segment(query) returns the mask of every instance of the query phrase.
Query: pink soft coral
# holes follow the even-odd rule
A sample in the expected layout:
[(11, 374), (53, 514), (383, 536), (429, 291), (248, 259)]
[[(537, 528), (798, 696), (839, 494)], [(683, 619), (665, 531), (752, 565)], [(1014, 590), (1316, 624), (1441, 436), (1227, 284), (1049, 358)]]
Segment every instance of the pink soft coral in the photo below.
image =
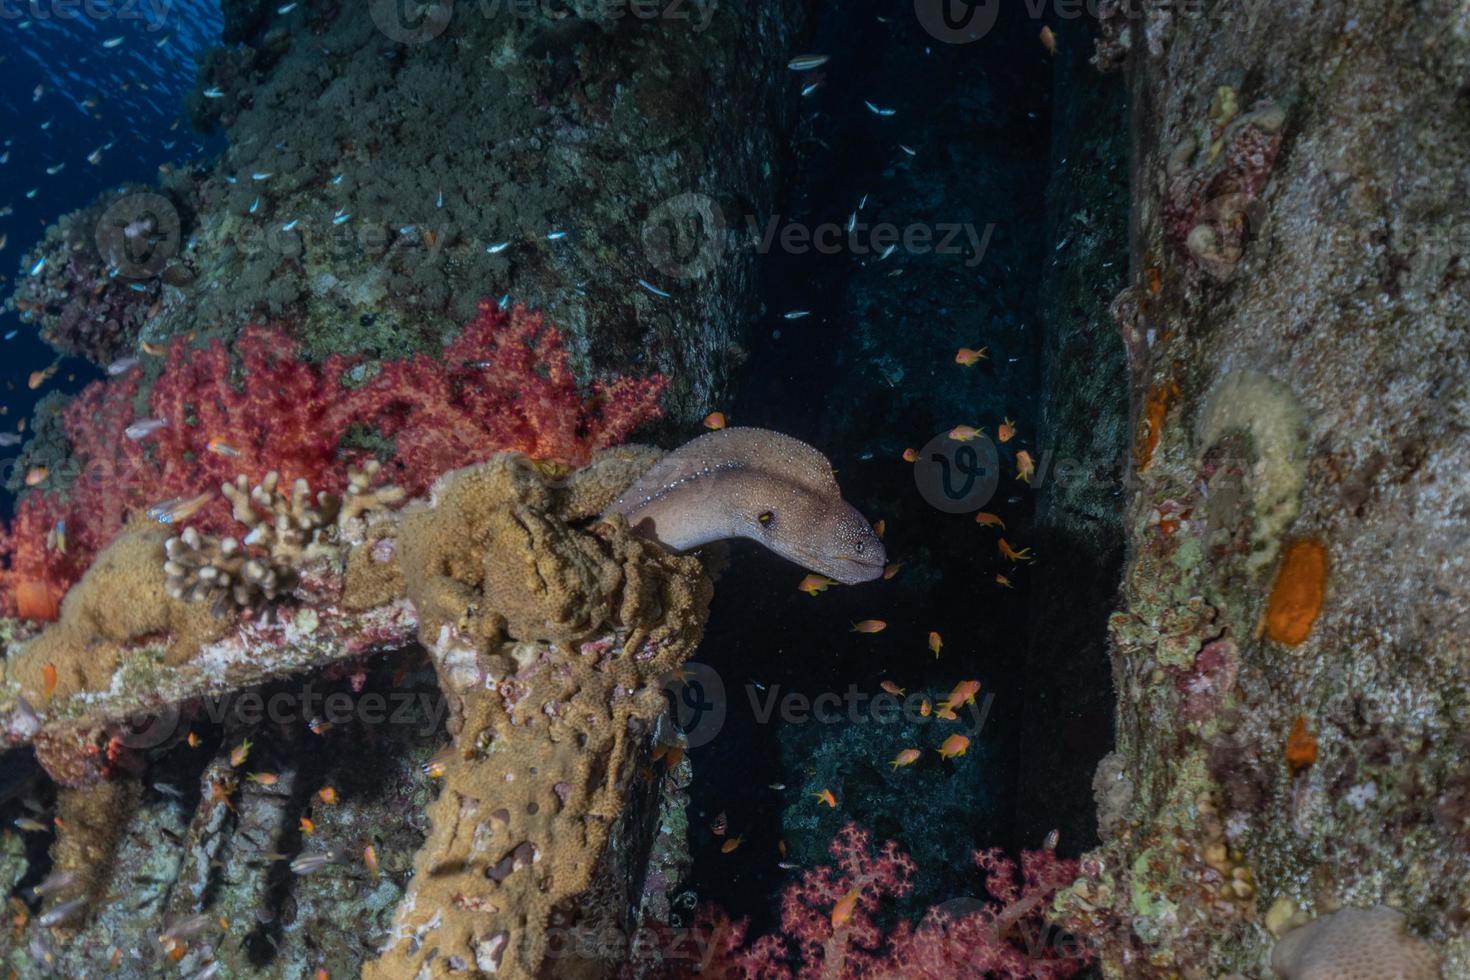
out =
[[(273, 470), (289, 481), (304, 477), (316, 491), (340, 492), (348, 465), (364, 453), (342, 449), (343, 437), (356, 425), (395, 439), (387, 476), (415, 495), (445, 471), (509, 450), (572, 467), (585, 462), (594, 451), (620, 442), (639, 425), (658, 416), (663, 378), (598, 380), (584, 396), (571, 373), (559, 330), (521, 307), (508, 312), (485, 300), (460, 337), (439, 356), (383, 363), (374, 375), (357, 359), (336, 355), (319, 364), (301, 360), (299, 344), (281, 329), (250, 325), (229, 350), (217, 340), (198, 350), (179, 340), (169, 350), (164, 369), (148, 396), (148, 411), (156, 429), (141, 439), (127, 438), (141, 386), (136, 374), (90, 386), (69, 406), (63, 419), (81, 475), (67, 493), (31, 493), (24, 498), (0, 550), (9, 564), (0, 582), (0, 610), (34, 619), (52, 618), (63, 594), (126, 523), (161, 502), (194, 498), (242, 475), (254, 483)], [(191, 521), (206, 531), (231, 530), (230, 508), (217, 497)], [(55, 546), (58, 525), (65, 529), (66, 550)]]
[[(695, 941), (680, 951), (700, 951), (698, 962), (670, 956), (663, 963), (668, 975), (729, 980), (940, 980), (994, 978), (1061, 980), (1079, 973), (1089, 960), (1081, 942), (1049, 925), (1044, 915), (1056, 891), (1076, 876), (1076, 862), (1061, 860), (1050, 850), (1023, 853), (1020, 866), (997, 850), (976, 851), (973, 859), (984, 875), (989, 901), (965, 899), (929, 909), (915, 928), (901, 921), (886, 937), (876, 921), (885, 901), (903, 897), (911, 890), (915, 865), (892, 841), (874, 851), (867, 833), (848, 823), (831, 843), (835, 866), (811, 869), (782, 893), (780, 932), (747, 941), (745, 923), (732, 923), (717, 909), (703, 908), (694, 929)], [(851, 910), (838, 904), (851, 895)]]

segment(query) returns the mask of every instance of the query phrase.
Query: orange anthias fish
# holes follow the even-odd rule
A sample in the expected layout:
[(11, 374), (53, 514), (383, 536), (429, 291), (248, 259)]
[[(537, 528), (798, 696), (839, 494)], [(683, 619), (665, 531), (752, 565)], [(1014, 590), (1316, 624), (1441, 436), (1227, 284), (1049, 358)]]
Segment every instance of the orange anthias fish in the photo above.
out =
[(1018, 470), (1017, 478), (1029, 483), (1033, 474), (1034, 474), (1036, 465), (1035, 461), (1029, 452), (1025, 450), (1019, 450), (1016, 458)]
[(997, 437), (1002, 444), (1008, 442), (1014, 437), (1016, 433), (1014, 420), (1006, 416), (999, 426), (997, 432)]
[(974, 703), (975, 697), (982, 687), (978, 680), (966, 680), (958, 683), (947, 698), (941, 703), (943, 707), (952, 710), (957, 707), (967, 704)]
[(903, 696), (905, 692), (904, 688), (900, 687), (895, 683), (890, 680), (885, 680), (879, 683), (882, 690), (894, 696)]
[(943, 645), (943, 641), (939, 632), (935, 631), (930, 631), (928, 638), (928, 647), (937, 659), (940, 655)]
[(896, 576), (902, 566), (902, 563), (888, 563), (884, 568), (882, 575), (883, 580), (889, 580)]
[(886, 629), (886, 622), (881, 620), (873, 619), (869, 619), (853, 624), (851, 631), (868, 634), (872, 634), (880, 632)]
[(217, 436), (210, 439), (205, 448), (211, 453), (229, 458), (238, 458), (241, 454), (240, 450), (229, 443), (222, 437)]
[(995, 577), (995, 582), (1000, 585), (1006, 588), (1014, 588), (1013, 584), (1007, 576), (997, 573)]
[(955, 363), (964, 366), (971, 366), (980, 361), (988, 358), (988, 347), (983, 347), (976, 349), (961, 347), (955, 355)]
[(872, 524), (874, 532), (880, 540), (884, 537), (886, 530), (886, 521), (883, 519), (879, 519)]
[(303, 816), (299, 818), (299, 827), (301, 832), (309, 836), (315, 833), (315, 825), (314, 821), (307, 817)]
[(1052, 55), (1056, 55), (1057, 45), (1056, 37), (1052, 29), (1048, 26), (1043, 26), (1040, 32), (1040, 40), (1047, 52)]
[(983, 434), (983, 429), (964, 424), (954, 427), (948, 434), (949, 438), (956, 441), (964, 442), (969, 441)]
[(364, 847), (363, 854), (364, 865), (373, 876), (378, 876), (380, 868), (378, 856), (374, 845), (368, 844)]
[(331, 805), (336, 805), (339, 801), (339, 795), (333, 786), (324, 786), (318, 790), (317, 796), (324, 804)]
[(725, 840), (722, 845), (721, 852), (726, 854), (731, 853), (741, 846), (743, 842), (743, 837), (739, 836)]
[(931, 702), (926, 698), (921, 700), (920, 711), (921, 717), (929, 717), (932, 711)]
[(232, 767), (239, 767), (248, 759), (249, 753), (253, 743), (247, 738), (239, 745), (232, 750), (230, 757), (230, 763)]
[(835, 904), (831, 914), (831, 921), (833, 929), (840, 929), (849, 923), (855, 913), (859, 892), (855, 889), (845, 895)]
[(918, 461), (919, 457), (918, 452), (915, 448), (909, 447), (903, 451), (902, 457), (905, 462), (914, 463)]
[(57, 686), (58, 680), (58, 675), (56, 666), (52, 663), (47, 662), (43, 667), (43, 692), (48, 699), (53, 694)]
[(1003, 537), (998, 540), (998, 550), (1003, 557), (1012, 562), (1026, 562), (1035, 561), (1029, 547), (1025, 547), (1018, 550), (1012, 548)]
[(907, 748), (900, 751), (890, 762), (891, 767), (896, 770), (897, 768), (911, 765), (920, 759), (921, 753), (919, 749), (915, 748)]
[(34, 487), (46, 481), (49, 476), (49, 468), (44, 466), (37, 466), (30, 469), (27, 473), (25, 479), (25, 485), (28, 487)]
[(834, 809), (837, 807), (837, 801), (834, 795), (830, 789), (825, 788), (819, 793), (813, 794), (814, 798)]
[(704, 419), (703, 424), (706, 428), (712, 430), (719, 430), (725, 428), (727, 424), (726, 416), (720, 411), (710, 412)]
[(834, 580), (818, 574), (809, 574), (801, 580), (797, 587), (799, 591), (815, 596), (824, 591), (835, 583)]
[(29, 389), (33, 391), (38, 389), (47, 383), (57, 372), (61, 362), (59, 358), (48, 367), (44, 369), (32, 372), (29, 377), (28, 385)]
[(938, 750), (942, 757), (948, 759), (966, 754), (971, 740), (965, 735), (955, 733), (946, 738)]
[(982, 511), (976, 514), (975, 522), (985, 526), (999, 527), (1002, 530), (1007, 529), (1003, 519), (992, 513)]

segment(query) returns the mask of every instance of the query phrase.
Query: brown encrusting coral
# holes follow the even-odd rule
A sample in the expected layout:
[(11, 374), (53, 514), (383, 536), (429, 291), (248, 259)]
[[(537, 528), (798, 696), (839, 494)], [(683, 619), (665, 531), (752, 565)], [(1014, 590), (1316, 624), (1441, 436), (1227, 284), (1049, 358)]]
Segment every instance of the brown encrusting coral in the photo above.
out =
[[(410, 599), (420, 611), (420, 632), (452, 700), (453, 749), (438, 761), (443, 787), (430, 812), (432, 827), (396, 923), (394, 942), (366, 976), (449, 975), (471, 968), (501, 975), (534, 975), (575, 930), (589, 927), (574, 900), (588, 888), (666, 701), (661, 685), (695, 649), (713, 589), (698, 558), (671, 556), (615, 519), (579, 528), (568, 522), (609, 504), (623, 484), (603, 479), (599, 459), (563, 487), (552, 487), (522, 458), (500, 457), (487, 465), (449, 475), (434, 488), (431, 505), (405, 515), (399, 549)], [(626, 452), (605, 458), (612, 471), (627, 474)], [(604, 923), (626, 928), (619, 911), (601, 909)]]
[[(469, 968), (512, 976), (532, 976), (559, 947), (553, 930), (592, 920), (627, 927), (620, 915), (579, 901), (604, 867), (605, 851), (666, 705), (663, 684), (695, 649), (713, 592), (709, 574), (699, 558), (676, 556), (632, 533), (623, 519), (596, 517), (659, 453), (629, 446), (606, 452), (570, 475), (514, 453), (445, 476), (425, 499), (394, 509), (402, 496), (391, 488), (371, 489), (371, 473), (352, 473), (344, 498), (316, 496), (299, 483), (288, 496), (271, 478), (249, 492), (241, 483), (226, 489), (248, 534), (230, 546), (187, 529), (175, 538), (155, 529), (128, 534), (107, 550), (66, 600), (61, 620), (13, 653), (4, 678), (11, 741), (31, 740), (50, 771), (84, 802), (98, 781), (115, 797), (136, 741), (122, 718), (140, 711), (177, 717), (177, 705), (301, 669), (354, 658), (369, 650), (402, 648), (417, 634), (428, 649), (449, 707), (453, 745), (425, 767), (441, 789), (428, 811), (431, 828), (396, 920), (394, 940), (370, 975), (389, 977), (426, 965), (433, 976)], [(206, 797), (215, 805), (240, 795), (247, 744), (209, 782)], [(96, 848), (92, 832), (63, 826), (61, 839)], [(246, 567), (253, 561), (278, 575), (269, 593)], [(103, 854), (87, 901), (110, 880)], [(285, 643), (293, 656), (259, 657)], [(243, 603), (233, 586), (251, 583)]]

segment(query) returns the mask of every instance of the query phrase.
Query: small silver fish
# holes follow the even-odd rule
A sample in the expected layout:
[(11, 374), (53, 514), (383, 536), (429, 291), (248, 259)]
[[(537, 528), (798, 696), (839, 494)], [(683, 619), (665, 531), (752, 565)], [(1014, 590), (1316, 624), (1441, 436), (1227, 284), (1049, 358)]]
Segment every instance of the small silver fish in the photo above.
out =
[(510, 244), (508, 240), (488, 245), (485, 251), (489, 254), (498, 254), (506, 250)]
[(63, 891), (71, 887), (81, 880), (81, 871), (73, 869), (65, 871), (59, 870), (54, 870), (41, 881), (32, 888), (32, 893), (37, 897), (42, 897)]
[(29, 271), (29, 276), (36, 276), (43, 270), (46, 264), (47, 258), (43, 257), (33, 264)]
[(116, 36), (103, 41), (101, 46), (105, 49), (113, 49), (118, 47), (123, 44), (125, 40), (125, 36)]
[(138, 421), (126, 428), (125, 435), (129, 440), (139, 441), (161, 430), (167, 426), (167, 422), (162, 419), (152, 418)]
[(290, 867), (292, 872), (298, 875), (304, 875), (309, 874), (339, 860), (335, 851), (322, 851), (320, 852), (304, 853), (291, 860)]
[(300, 219), (293, 219), (282, 226), (281, 229), (284, 232), (289, 232), (295, 229), (300, 224)]
[(567, 236), (567, 232), (560, 230), (554, 230), (546, 234), (547, 240), (552, 241), (561, 240)]
[(896, 109), (881, 107), (865, 99), (864, 104), (872, 113), (881, 117), (889, 117), (896, 114)]
[(177, 921), (163, 932), (160, 938), (165, 941), (170, 940), (188, 940), (197, 936), (209, 928), (214, 920), (206, 913), (191, 915)]
[(341, 225), (351, 220), (352, 215), (349, 213), (343, 213), (334, 217), (332, 221), (333, 225)]
[(820, 67), (828, 62), (829, 56), (822, 54), (803, 54), (792, 58), (788, 63), (788, 69), (795, 71), (807, 71)]
[(249, 213), (253, 214), (257, 212), (261, 202), (259, 197), (256, 197), (249, 207)]
[(799, 94), (803, 97), (809, 97), (814, 94), (822, 88), (824, 83), (820, 80), (807, 83), (801, 90)]
[(260, 182), (268, 180), (273, 176), (273, 172), (254, 172), (252, 175), (252, 180), (255, 181)]
[(39, 917), (38, 924), (47, 928), (58, 925), (66, 921), (82, 910), (87, 900), (83, 898), (76, 898), (58, 904)]
[(785, 320), (795, 320), (803, 318), (810, 315), (810, 311), (806, 310), (793, 310), (786, 312), (783, 316)]
[(102, 158), (103, 148), (99, 147), (86, 157), (86, 159), (89, 164), (96, 165), (100, 164)]
[(894, 244), (890, 243), (883, 249), (878, 258), (879, 261), (885, 260), (895, 251), (896, 247)]
[(58, 174), (64, 170), (66, 166), (65, 162), (46, 168), (46, 173), (53, 176)]
[(139, 366), (141, 362), (139, 358), (135, 356), (131, 356), (118, 359), (107, 366), (107, 373), (111, 376), (119, 376), (127, 373)]
[(917, 152), (916, 150), (904, 144), (899, 144), (899, 148), (905, 153), (910, 156), (916, 156)]
[(329, 183), (333, 185), (338, 185), (342, 183), (346, 174), (337, 174)]
[(211, 87), (202, 93), (203, 97), (210, 99), (219, 99), (223, 98), (225, 93), (219, 87)]
[(18, 446), (23, 442), (23, 437), (15, 433), (0, 433), (0, 448), (10, 448)]
[(298, 6), (297, 2), (292, 2), (283, 5), (277, 8), (277, 15), (284, 15), (288, 14)]
[(664, 298), (669, 298), (671, 294), (663, 290), (656, 287), (642, 278), (636, 280), (640, 286), (652, 294)]

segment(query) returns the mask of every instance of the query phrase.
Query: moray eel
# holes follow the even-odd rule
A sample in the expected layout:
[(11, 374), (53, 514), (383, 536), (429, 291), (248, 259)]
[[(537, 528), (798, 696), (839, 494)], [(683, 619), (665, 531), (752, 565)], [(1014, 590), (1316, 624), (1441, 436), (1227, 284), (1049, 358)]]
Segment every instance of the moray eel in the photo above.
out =
[(854, 584), (880, 578), (886, 561), (884, 546), (866, 519), (842, 497), (829, 461), (813, 447), (781, 433), (755, 428), (727, 428), (700, 436), (662, 458), (605, 511), (624, 515), (636, 531), (677, 552), (718, 540), (741, 537), (754, 540), (781, 556), (843, 584)]

